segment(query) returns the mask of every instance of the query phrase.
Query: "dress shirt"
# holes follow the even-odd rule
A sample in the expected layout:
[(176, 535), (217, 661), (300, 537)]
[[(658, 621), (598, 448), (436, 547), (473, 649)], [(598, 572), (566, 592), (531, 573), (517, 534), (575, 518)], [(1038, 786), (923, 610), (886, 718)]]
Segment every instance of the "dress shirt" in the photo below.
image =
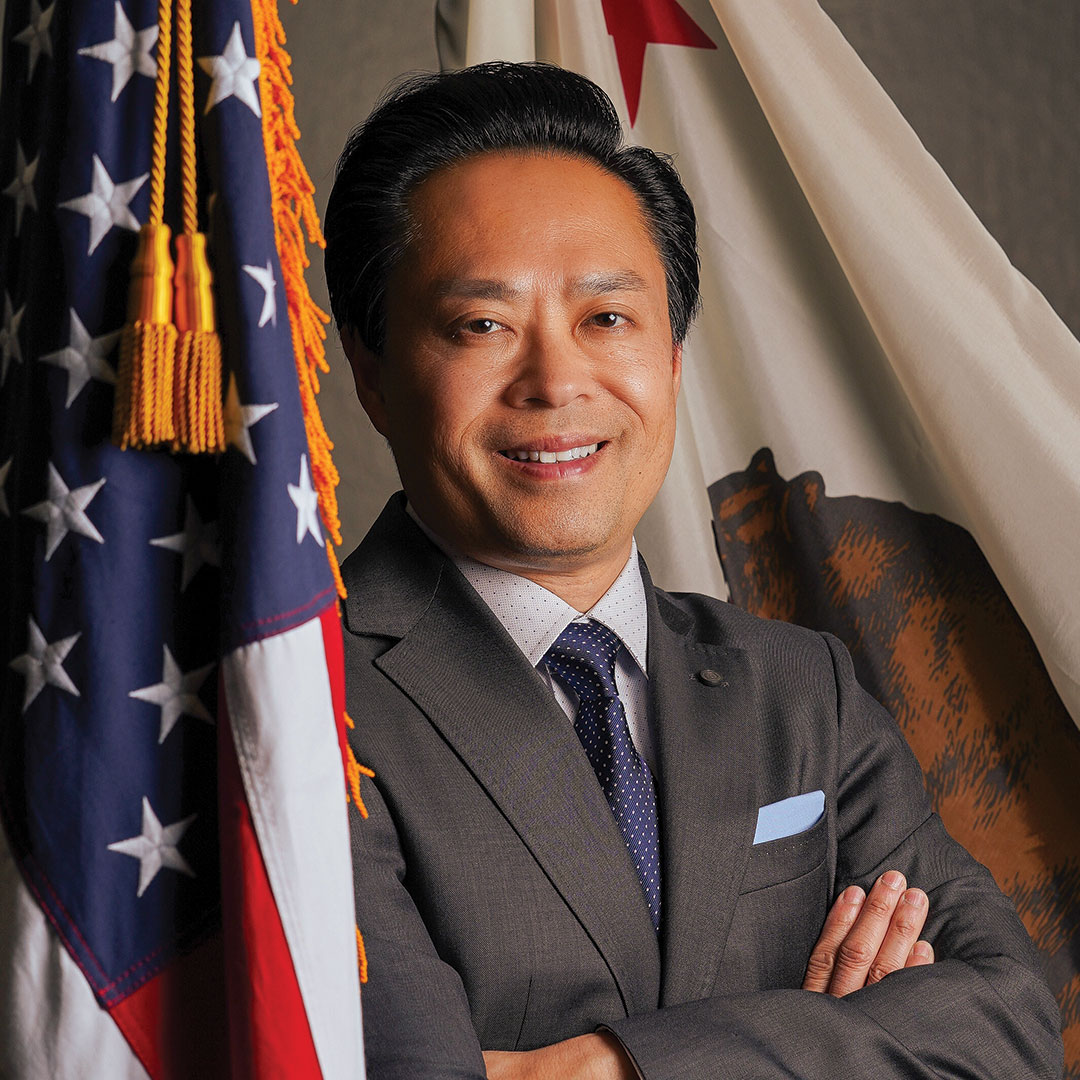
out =
[(589, 611), (582, 613), (544, 587), (525, 577), (481, 563), (458, 553), (429, 528), (408, 503), (407, 512), (430, 539), (455, 563), (459, 570), (504, 627), (519, 648), (551, 688), (558, 703), (572, 723), (576, 714), (578, 699), (573, 689), (543, 664), (543, 657), (570, 621), (597, 620), (618, 635), (622, 644), (616, 659), (615, 680), (634, 746), (656, 776), (655, 743), (648, 702), (647, 655), (648, 622), (646, 597), (637, 556), (636, 541), (632, 541), (630, 557), (613, 584)]

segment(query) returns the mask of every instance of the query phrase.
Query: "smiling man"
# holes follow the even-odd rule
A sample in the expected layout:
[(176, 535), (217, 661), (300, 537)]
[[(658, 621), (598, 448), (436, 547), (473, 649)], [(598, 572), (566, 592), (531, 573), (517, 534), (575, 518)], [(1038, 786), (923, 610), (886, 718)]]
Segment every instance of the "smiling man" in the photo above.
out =
[(892, 720), (857, 686), (845, 650), (830, 637), (755, 618), (704, 596), (668, 595), (653, 586), (632, 538), (671, 461), (684, 338), (698, 301), (694, 211), (670, 163), (646, 149), (621, 147), (618, 119), (603, 92), (583, 78), (545, 65), (488, 65), (405, 82), (389, 95), (346, 145), (326, 215), (326, 265), (332, 305), (364, 409), (392, 448), (403, 486), (345, 566), (347, 699), (358, 757), (375, 771), (353, 829), (357, 915), (369, 963), (363, 1005), (370, 1077), (647, 1077), (1053, 1077), (1061, 1074), (1057, 1012), (1021, 925), (986, 871), (950, 840), (926, 803), (917, 766)]

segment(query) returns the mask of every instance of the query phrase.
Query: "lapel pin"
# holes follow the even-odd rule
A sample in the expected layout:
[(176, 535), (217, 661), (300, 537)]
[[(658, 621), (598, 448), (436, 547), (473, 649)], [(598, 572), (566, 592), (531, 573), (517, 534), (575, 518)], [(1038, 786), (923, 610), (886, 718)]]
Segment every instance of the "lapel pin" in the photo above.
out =
[(700, 681), (707, 686), (713, 687), (720, 686), (727, 686), (727, 682), (720, 673), (711, 668), (707, 668), (700, 671), (697, 676)]

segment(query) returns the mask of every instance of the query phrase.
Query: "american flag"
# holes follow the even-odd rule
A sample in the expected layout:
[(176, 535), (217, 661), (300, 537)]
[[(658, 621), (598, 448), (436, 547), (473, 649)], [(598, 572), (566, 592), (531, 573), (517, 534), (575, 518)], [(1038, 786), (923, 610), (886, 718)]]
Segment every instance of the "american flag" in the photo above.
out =
[(343, 703), (340, 630), (300, 404), (290, 326), (273, 226), (251, 5), (239, 0), (196, 0), (194, 17), (201, 179), (212, 195), (209, 223), (225, 362), (227, 452), (218, 458), (118, 449), (109, 442), (116, 356), (137, 229), (147, 220), (158, 9), (156, 0), (7, 0), (0, 91), (0, 630), (0, 1070), (4, 1077), (362, 1076), (363, 1067), (344, 777), (339, 734)]

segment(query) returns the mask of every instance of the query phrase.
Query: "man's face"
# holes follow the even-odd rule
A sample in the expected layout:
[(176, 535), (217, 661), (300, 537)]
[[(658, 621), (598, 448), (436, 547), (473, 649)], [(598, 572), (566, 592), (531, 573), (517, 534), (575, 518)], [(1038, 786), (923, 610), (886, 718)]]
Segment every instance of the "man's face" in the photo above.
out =
[(377, 359), (346, 338), (361, 400), (378, 430), (390, 441), (406, 494), (422, 520), (457, 549), (481, 561), (511, 570), (583, 567), (628, 555), (632, 532), (663, 480), (672, 454), (681, 351), (672, 343), (663, 266), (632, 189), (594, 164), (565, 156), (484, 155), (436, 173), (419, 186), (410, 202), (413, 226), (406, 252), (388, 281), (386, 348)]

